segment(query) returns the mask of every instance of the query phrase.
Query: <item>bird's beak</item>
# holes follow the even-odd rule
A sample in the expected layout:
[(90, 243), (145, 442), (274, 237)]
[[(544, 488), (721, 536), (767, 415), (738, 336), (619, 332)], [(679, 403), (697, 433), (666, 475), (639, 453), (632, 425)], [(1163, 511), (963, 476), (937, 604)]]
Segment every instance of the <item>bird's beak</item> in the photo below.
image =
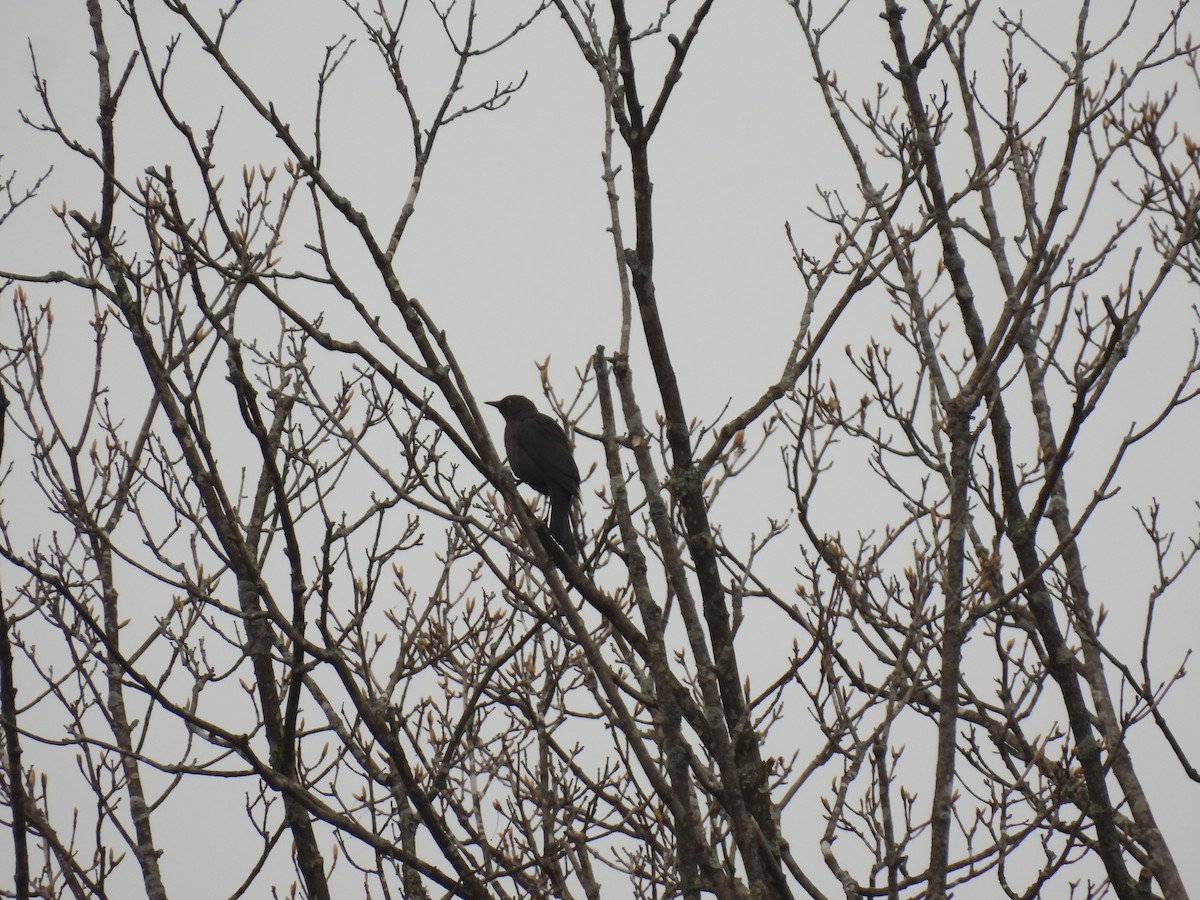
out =
[(485, 405), (490, 405), (496, 408), (500, 408), (500, 401), (485, 401)]

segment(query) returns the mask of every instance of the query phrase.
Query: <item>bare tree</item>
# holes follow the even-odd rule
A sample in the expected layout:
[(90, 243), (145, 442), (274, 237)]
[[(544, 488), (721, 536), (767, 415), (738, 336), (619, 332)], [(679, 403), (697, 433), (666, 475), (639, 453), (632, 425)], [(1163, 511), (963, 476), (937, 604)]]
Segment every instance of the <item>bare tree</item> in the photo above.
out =
[[(1165, 641), (1162, 622), (1200, 548), (1195, 496), (1137, 509), (1145, 596), (1120, 595), (1122, 626), (1104, 631), (1111, 591), (1088, 568), (1113, 549), (1098, 524), (1131, 467), (1171, 456), (1168, 422), (1194, 414), (1200, 343), (1176, 360), (1139, 344), (1160, 318), (1176, 323), (1200, 281), (1200, 138), (1191, 134), (1200, 84), (1187, 4), (1137, 3), (1105, 22), (1083, 1), (1067, 35), (1040, 12), (889, 0), (780, 4), (837, 142), (821, 149), (835, 164), (804, 224), (786, 227), (797, 274), (774, 329), (791, 335), (776, 376), (709, 422), (690, 409), (656, 274), (655, 156), (686, 65), (710, 36), (712, 0), (644, 8), (549, 0), (499, 14), (487, 5), (350, 3), (338, 8), (311, 91), (311, 125), (296, 125), (237, 47), (258, 38), (252, 6), (88, 1), (98, 138), (77, 134), (32, 57), (38, 107), (24, 123), (56, 140), (64, 164), (86, 165), (94, 191), (53, 207), (73, 256), (42, 272), (22, 268), (19, 222), (35, 213), (45, 176), (6, 174), (0, 290), (9, 302), (0, 359), (4, 459), (0, 703), (5, 761), (0, 789), (15, 862), (9, 897), (198, 896), (177, 870), (189, 856), (221, 861), (203, 895), (333, 897), (715, 897), (1188, 896), (1180, 853), (1194, 827), (1154, 798), (1195, 788), (1194, 734), (1172, 714), (1193, 637)], [(523, 75), (492, 77), (537, 40), (568, 45), (591, 80), (608, 210), (617, 326), (565, 387), (540, 368), (549, 407), (603, 466), (589, 476), (578, 520), (583, 558), (564, 555), (498, 455), (477, 391), (457, 358), (439, 298), (418, 302), (402, 261), (436, 146), (520, 96)], [(328, 99), (348, 60), (367, 54), (405, 120), (405, 147), (375, 196), (354, 194)], [(786, 519), (725, 509), (743, 483), (791, 509)], [(139, 125), (174, 142), (150, 162), (126, 123), (135, 90)], [(411, 58), (438, 41), (441, 83)], [(878, 77), (842, 77), (866, 57), (877, 47)], [(196, 106), (195, 79), (206, 78), (221, 107)], [(265, 132), (286, 161), (271, 165), (255, 141)], [(1149, 386), (1134, 404), (1119, 395), (1129, 378)], [(1167, 523), (1182, 506), (1192, 529), (1177, 535)]]

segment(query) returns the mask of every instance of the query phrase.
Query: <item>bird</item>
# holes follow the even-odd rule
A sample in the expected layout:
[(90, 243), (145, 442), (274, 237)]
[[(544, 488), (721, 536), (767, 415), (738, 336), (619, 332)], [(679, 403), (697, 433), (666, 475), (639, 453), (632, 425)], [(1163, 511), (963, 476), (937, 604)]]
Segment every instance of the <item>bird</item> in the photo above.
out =
[(538, 411), (534, 403), (524, 395), (509, 395), (500, 400), (486, 402), (497, 409), (505, 419), (504, 444), (510, 468), (517, 479), (549, 499), (549, 532), (564, 552), (577, 559), (578, 550), (572, 529), (570, 512), (573, 501), (579, 496), (581, 478), (566, 435), (559, 423), (549, 416)]

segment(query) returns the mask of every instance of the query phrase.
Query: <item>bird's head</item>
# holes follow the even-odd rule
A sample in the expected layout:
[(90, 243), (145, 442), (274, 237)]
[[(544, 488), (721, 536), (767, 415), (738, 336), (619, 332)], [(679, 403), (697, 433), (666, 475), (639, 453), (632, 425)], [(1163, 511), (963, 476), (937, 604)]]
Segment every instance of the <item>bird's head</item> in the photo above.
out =
[(536, 412), (536, 405), (529, 399), (521, 395), (509, 395), (499, 400), (493, 401), (486, 401), (487, 405), (493, 406), (502, 414), (506, 421), (517, 419)]

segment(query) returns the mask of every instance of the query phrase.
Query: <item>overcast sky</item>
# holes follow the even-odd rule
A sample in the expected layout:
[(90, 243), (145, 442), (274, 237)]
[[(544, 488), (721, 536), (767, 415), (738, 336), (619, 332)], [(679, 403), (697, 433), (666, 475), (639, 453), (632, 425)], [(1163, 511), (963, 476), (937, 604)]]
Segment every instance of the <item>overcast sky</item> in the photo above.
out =
[[(461, 98), (465, 104), (483, 98), (495, 82), (527, 80), (505, 109), (466, 116), (440, 137), (397, 268), (403, 284), (446, 329), (479, 399), (540, 391), (535, 361), (552, 356), (552, 375), (562, 395), (599, 344), (616, 347), (620, 323), (616, 272), (601, 171), (603, 92), (556, 13), (549, 12), (503, 50), (480, 61)], [(783, 227), (791, 221), (801, 246), (826, 253), (832, 236), (808, 211), (819, 204), (818, 186), (854, 195), (856, 178), (826, 116), (794, 13), (784, 0), (718, 0), (696, 43), (652, 149), (657, 210), (657, 288), (688, 410), (705, 420), (746, 403), (777, 377), (792, 343), (804, 295)], [(340, 3), (250, 0), (232, 23), (226, 48), (254, 89), (271, 101), (303, 140), (311, 135), (316, 79), (327, 47), (345, 33), (359, 37), (328, 91), (324, 172), (373, 222), (388, 223), (407, 194), (411, 154), (402, 110), (377, 59)], [(96, 144), (95, 71), (86, 12), (78, 0), (9, 0), (0, 22), (0, 175), (16, 171), (18, 188), (55, 166), (39, 197), (0, 230), (0, 269), (30, 272), (71, 266), (67, 237), (49, 207), (62, 202), (86, 212), (96, 207), (98, 176), (91, 166), (65, 152), (56, 138), (22, 125), (17, 110), (44, 119), (32, 85), (30, 43), (61, 122), (84, 143)], [(1200, 482), (1194, 449), (1200, 418), (1189, 408), (1151, 449), (1131, 454), (1122, 495), (1100, 509), (1094, 540), (1113, 544), (1088, 562), (1095, 584), (1110, 588), (1093, 602), (1133, 612), (1125, 625), (1138, 629), (1149, 572), (1129, 573), (1128, 554), (1143, 554), (1130, 508), (1159, 496), (1169, 524), (1185, 529), (1195, 521)], [(1134, 349), (1119, 390), (1128, 404), (1093, 423), (1078, 453), (1094, 452), (1097, 472), (1143, 404), (1161, 402), (1191, 347), (1195, 296), (1180, 285), (1174, 305), (1160, 304)], [(289, 155), (220, 83), (210, 60), (185, 41), (170, 88), (197, 128), (208, 127), (224, 108), (216, 158), (234, 184), (244, 165), (282, 166)], [(184, 170), (183, 145), (153, 106), (144, 72), (134, 71), (118, 119), (118, 166), (125, 177), (173, 160)], [(827, 51), (843, 83), (868, 96), (887, 75), (880, 64), (888, 48), (878, 3), (855, 2)], [(414, 38), (408, 45), (418, 106), (428, 114), (441, 98), (449, 63), (427, 10), (413, 3)], [(840, 323), (826, 354), (830, 371), (845, 369), (840, 347), (888, 335), (890, 313), (885, 297), (867, 297)], [(837, 490), (820, 497), (830, 530), (863, 531), (863, 516), (878, 500), (848, 475)], [(1049, 50), (1067, 55), (1073, 40), (1076, 4), (1029, 2), (1029, 26)], [(1001, 85), (1004, 43), (981, 15), (975, 64), (981, 84)], [(90, 311), (54, 304), (64, 356), (88, 344)], [(761, 526), (761, 513), (788, 516), (788, 496), (758, 496), (747, 490), (723, 500)], [(1192, 601), (1168, 611), (1188, 641), (1200, 629), (1194, 581), (1179, 590)], [(113, 8), (107, 21), (115, 72), (133, 49), (129, 29)], [(1127, 4), (1105, 1), (1092, 4), (1097, 35), (1119, 22)], [(143, 0), (157, 54), (177, 26)], [(645, 45), (644, 83), (654, 85), (666, 59), (661, 43)], [(1178, 844), (1190, 832), (1176, 828), (1174, 849), (1193, 883), (1200, 883), (1200, 859)], [(40, 503), (18, 465), (7, 502)], [(1146, 14), (1112, 54), (1143, 43), (1158, 18)], [(1021, 54), (1034, 76), (1054, 85), (1055, 68), (1027, 48)], [(68, 394), (80, 386), (79, 372), (63, 372), (55, 387)], [(316, 259), (292, 243), (293, 265), (316, 268)], [(581, 469), (601, 460), (598, 449), (581, 444)], [(0, 295), (0, 327), (11, 328), (8, 294)], [(848, 371), (838, 379), (850, 398), (862, 392)], [(1175, 699), (1180, 710), (1200, 696), (1187, 686)], [(1162, 801), (1179, 781), (1173, 776), (1151, 798)], [(637, 354), (639, 383), (650, 387), (649, 369)], [(1200, 13), (1193, 7), (1187, 23), (1200, 34)], [(666, 30), (680, 33), (686, 25), (672, 18)], [(501, 4), (508, 15), (525, 4)]]

